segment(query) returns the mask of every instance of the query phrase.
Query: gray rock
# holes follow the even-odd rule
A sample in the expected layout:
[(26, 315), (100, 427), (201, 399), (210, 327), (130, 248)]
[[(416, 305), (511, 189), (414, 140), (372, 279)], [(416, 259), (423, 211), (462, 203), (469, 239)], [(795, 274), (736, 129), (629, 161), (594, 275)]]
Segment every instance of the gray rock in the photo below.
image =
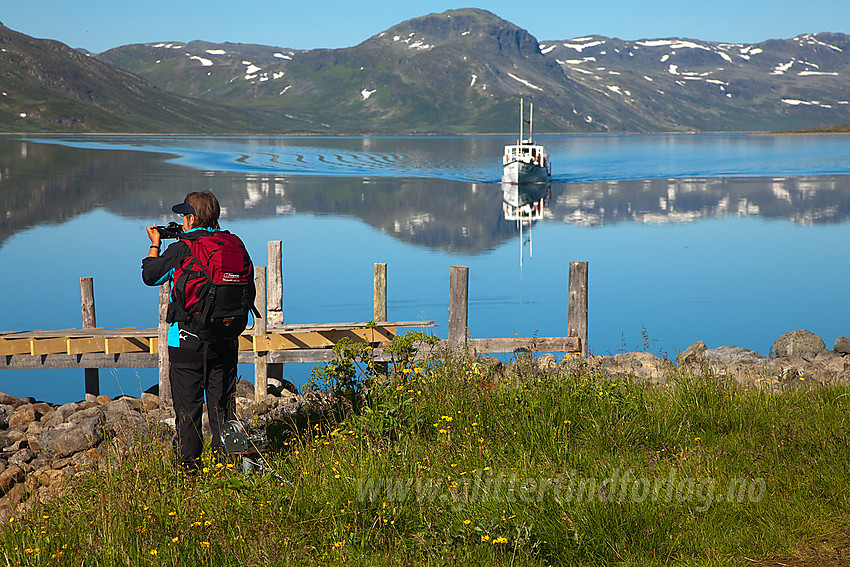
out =
[(0, 392), (0, 405), (8, 405), (16, 408), (22, 404), (22, 401), (15, 397), (2, 392)]
[(31, 462), (35, 457), (35, 453), (28, 446), (18, 451), (11, 456), (8, 460), (8, 465), (17, 465), (23, 468), (25, 464)]
[(157, 410), (159, 406), (159, 396), (148, 392), (141, 393), (141, 401), (143, 409), (147, 411)]
[(26, 425), (41, 418), (43, 414), (39, 410), (34, 404), (25, 404), (18, 407), (13, 414), (9, 417), (8, 424), (9, 427), (14, 427), (22, 425)]
[(550, 353), (544, 353), (538, 357), (538, 363), (541, 368), (548, 370), (557, 367), (557, 360), (554, 354)]
[(501, 360), (495, 357), (481, 355), (476, 358), (476, 363), (484, 369), (488, 369), (494, 372), (499, 372), (502, 368), (503, 364)]
[(51, 456), (60, 458), (69, 456), (81, 451), (84, 451), (101, 443), (103, 439), (103, 428), (100, 417), (91, 417), (75, 423), (69, 422), (61, 424), (55, 428), (44, 431), (39, 438), (39, 442), (41, 449)]
[(768, 358), (755, 351), (739, 347), (731, 346), (724, 346), (713, 349), (707, 349), (703, 354), (714, 370), (729, 366), (735, 363), (754, 364), (765, 363)]
[(630, 353), (619, 353), (614, 356), (614, 360), (626, 373), (639, 380), (645, 381), (654, 384), (666, 384), (670, 376), (675, 370), (675, 366), (671, 361), (659, 357), (651, 353), (643, 352), (634, 352)]
[(144, 429), (144, 419), (140, 411), (141, 407), (141, 402), (132, 398), (123, 398), (113, 401), (105, 406), (105, 430), (119, 437), (127, 439), (134, 439), (138, 437)]
[(809, 331), (803, 330), (798, 330), (784, 334), (775, 340), (772, 350), (775, 356), (780, 357), (784, 356), (793, 357), (799, 357), (809, 361), (813, 361), (816, 355), (825, 350), (825, 345), (823, 341), (820, 337)]
[(255, 389), (253, 384), (245, 380), (241, 379), (237, 381), (236, 390), (236, 397), (244, 397), (253, 400), (254, 398), (254, 391)]
[(16, 409), (11, 405), (0, 405), (0, 429), (4, 429), (8, 427), (9, 423), (9, 419)]
[(25, 474), (24, 469), (17, 465), (10, 464), (0, 475), (0, 493), (6, 493), (16, 484), (24, 480)]
[(704, 354), (707, 348), (704, 342), (700, 340), (694, 343), (676, 356), (676, 361), (679, 366), (685, 366), (700, 363), (704, 358)]
[(67, 422), (71, 424), (79, 423), (94, 418), (101, 420), (105, 417), (105, 411), (102, 405), (95, 404), (80, 411), (74, 413), (68, 418)]
[(70, 416), (76, 412), (79, 404), (73, 403), (61, 405), (53, 411), (42, 417), (41, 422), (44, 428), (51, 428), (65, 422)]
[(842, 337), (837, 338), (834, 344), (833, 351), (845, 355), (850, 353), (850, 337)]
[(12, 444), (12, 442), (8, 435), (7, 436), (4, 432), (0, 432), (0, 451), (4, 450), (5, 449)]

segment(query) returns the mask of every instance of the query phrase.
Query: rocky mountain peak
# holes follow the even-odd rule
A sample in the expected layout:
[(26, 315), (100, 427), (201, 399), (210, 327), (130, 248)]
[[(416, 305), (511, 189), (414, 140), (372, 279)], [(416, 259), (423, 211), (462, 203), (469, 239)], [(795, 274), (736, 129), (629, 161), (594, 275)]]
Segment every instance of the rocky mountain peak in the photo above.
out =
[(382, 45), (392, 45), (397, 48), (424, 51), (439, 47), (454, 46), (467, 49), (514, 53), (538, 54), (540, 50), (537, 40), (527, 31), (485, 10), (470, 8), (466, 8), (431, 14), (407, 20), (371, 38), (363, 44), (376, 43)]

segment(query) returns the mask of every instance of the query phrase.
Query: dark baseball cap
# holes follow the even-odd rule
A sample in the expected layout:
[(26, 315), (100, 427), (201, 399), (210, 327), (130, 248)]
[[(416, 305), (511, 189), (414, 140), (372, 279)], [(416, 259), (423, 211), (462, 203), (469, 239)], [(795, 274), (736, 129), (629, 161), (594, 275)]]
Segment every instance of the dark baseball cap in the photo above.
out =
[(189, 214), (196, 215), (196, 212), (193, 206), (184, 199), (184, 201), (172, 207), (172, 212), (183, 215)]

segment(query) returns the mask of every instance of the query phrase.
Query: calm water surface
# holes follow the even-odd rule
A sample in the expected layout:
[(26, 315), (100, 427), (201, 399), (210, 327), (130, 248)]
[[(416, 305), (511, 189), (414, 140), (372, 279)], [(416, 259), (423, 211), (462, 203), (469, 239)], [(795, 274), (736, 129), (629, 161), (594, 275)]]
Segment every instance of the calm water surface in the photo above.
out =
[[(0, 330), (80, 327), (79, 277), (94, 276), (98, 325), (106, 327), (155, 327), (157, 290), (141, 284), (139, 266), (149, 244), (143, 226), (173, 220), (169, 208), (191, 190), (213, 189), (225, 208), (222, 225), (243, 237), (257, 264), (265, 264), (267, 240), (284, 241), (285, 320), (291, 323), (359, 321), (371, 319), (373, 263), (388, 262), (390, 319), (434, 319), (439, 325), (434, 334), (445, 337), (450, 265), (470, 266), (470, 333), (476, 337), (565, 335), (568, 261), (585, 259), (590, 264), (589, 347), (596, 355), (643, 349), (672, 357), (698, 339), (713, 347), (734, 344), (767, 354), (776, 336), (801, 327), (822, 335), (829, 348), (838, 336), (850, 335), (850, 311), (846, 299), (850, 237), (850, 138), (838, 136), (635, 136), (538, 138), (552, 153), (554, 180), (551, 186), (518, 195), (502, 192), (499, 156), (508, 138), (295, 138), (79, 137), (32, 139), (0, 138), (0, 195), (5, 213), (0, 220)], [(58, 402), (77, 400), (82, 396), (82, 371), (0, 371), (0, 391)], [(101, 390), (108, 395), (137, 394), (156, 382), (155, 370), (101, 371)], [(520, 228), (513, 215), (517, 200), (539, 203), (539, 219)], [(290, 364), (286, 370), (295, 383), (302, 384), (310, 369)]]

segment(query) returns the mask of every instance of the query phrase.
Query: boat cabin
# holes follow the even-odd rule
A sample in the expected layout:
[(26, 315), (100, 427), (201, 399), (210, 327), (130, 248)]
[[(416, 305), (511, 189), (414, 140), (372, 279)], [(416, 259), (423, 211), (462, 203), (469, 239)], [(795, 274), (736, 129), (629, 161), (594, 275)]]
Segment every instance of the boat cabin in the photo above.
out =
[(503, 159), (503, 166), (515, 161), (520, 161), (526, 163), (534, 163), (545, 168), (548, 164), (548, 155), (543, 146), (524, 143), (520, 145), (513, 145), (505, 146), (505, 155)]

